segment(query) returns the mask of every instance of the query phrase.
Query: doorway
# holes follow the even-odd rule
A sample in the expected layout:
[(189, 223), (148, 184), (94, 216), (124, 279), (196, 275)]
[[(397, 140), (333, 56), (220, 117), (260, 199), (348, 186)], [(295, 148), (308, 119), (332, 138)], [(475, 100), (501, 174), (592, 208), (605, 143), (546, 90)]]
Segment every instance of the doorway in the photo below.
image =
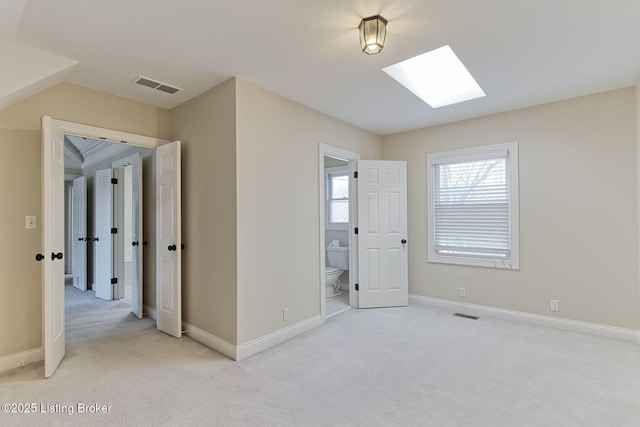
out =
[(155, 149), (131, 146), (124, 143), (65, 134), (64, 139), (65, 161), (65, 188), (68, 199), (65, 226), (70, 232), (65, 232), (65, 239), (71, 240), (66, 246), (65, 259), (72, 275), (74, 288), (95, 293), (95, 297), (108, 300), (124, 300), (129, 304), (134, 315), (140, 319), (143, 314), (143, 218), (143, 194), (149, 194), (147, 205), (153, 206), (153, 177), (148, 174), (143, 180), (143, 170), (153, 170), (155, 161)]
[[(358, 308), (357, 292), (354, 288), (358, 278), (357, 247), (357, 240), (354, 233), (357, 222), (357, 190), (357, 185), (354, 175), (356, 163), (360, 158), (359, 154), (324, 144), (319, 144), (319, 175), (320, 188), (319, 192), (320, 212), (320, 286), (321, 316), (323, 323), (327, 319), (343, 312), (351, 308)], [(343, 251), (348, 253), (347, 268), (341, 267), (342, 272), (337, 278), (338, 282), (333, 285), (332, 272), (327, 273), (331, 263), (340, 263)], [(328, 247), (331, 253), (337, 255), (336, 260), (329, 263), (327, 259)]]
[(332, 201), (328, 199), (326, 188), (329, 184), (325, 176), (325, 158), (338, 159), (349, 164), (349, 218), (348, 222), (349, 272), (349, 306), (353, 308), (382, 308), (408, 305), (408, 248), (407, 225), (407, 170), (405, 161), (360, 160), (358, 154), (320, 143), (319, 150), (320, 189), (319, 193), (320, 217), (320, 278), (321, 318), (324, 323), (328, 317), (327, 310), (325, 276), (326, 254), (330, 245), (325, 236), (328, 212), (327, 204)]
[[(45, 377), (51, 377), (65, 355), (65, 299), (64, 254), (65, 248), (64, 229), (64, 163), (65, 159), (64, 144), (65, 135), (81, 135), (98, 140), (119, 141), (130, 146), (153, 148), (158, 161), (150, 171), (153, 177), (154, 191), (148, 193), (157, 195), (150, 217), (154, 219), (148, 234), (154, 237), (149, 246), (149, 265), (153, 274), (150, 282), (155, 284), (155, 309), (148, 314), (156, 320), (157, 329), (180, 338), (182, 320), (180, 296), (181, 292), (181, 254), (175, 249), (181, 247), (181, 236), (180, 141), (175, 142), (53, 119), (45, 115), (42, 119), (43, 151), (42, 174), (43, 207), (42, 216), (43, 253), (48, 256), (40, 254), (38, 259), (43, 262), (43, 341)], [(158, 242), (159, 247), (155, 247), (154, 242)]]

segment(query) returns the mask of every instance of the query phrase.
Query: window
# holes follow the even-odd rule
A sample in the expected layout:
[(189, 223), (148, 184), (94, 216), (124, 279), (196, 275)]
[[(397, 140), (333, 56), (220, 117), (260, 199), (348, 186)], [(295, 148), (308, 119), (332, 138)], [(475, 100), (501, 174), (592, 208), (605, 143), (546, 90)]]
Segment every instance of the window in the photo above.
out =
[(348, 229), (349, 217), (349, 173), (347, 167), (338, 167), (336, 168), (326, 168), (326, 174), (327, 182), (326, 186), (327, 198), (327, 204), (326, 225), (328, 229), (339, 230), (344, 230)]
[(518, 182), (518, 146), (517, 142), (428, 154), (428, 262), (435, 262), (515, 269), (519, 269)]

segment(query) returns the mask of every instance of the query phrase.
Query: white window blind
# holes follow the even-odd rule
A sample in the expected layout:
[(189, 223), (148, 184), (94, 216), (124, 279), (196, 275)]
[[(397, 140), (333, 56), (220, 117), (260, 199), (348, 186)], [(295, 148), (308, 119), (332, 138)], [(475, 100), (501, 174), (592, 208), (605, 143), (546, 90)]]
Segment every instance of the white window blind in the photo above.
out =
[[(430, 257), (433, 254), (434, 261), (513, 268), (513, 249), (518, 237), (514, 232), (514, 214), (517, 215), (517, 192), (512, 187), (517, 181), (512, 173), (511, 149), (507, 148), (491, 146), (492, 150), (461, 150), (441, 154), (430, 160), (432, 175), (430, 201), (431, 225)], [(515, 194), (516, 203), (511, 200)]]

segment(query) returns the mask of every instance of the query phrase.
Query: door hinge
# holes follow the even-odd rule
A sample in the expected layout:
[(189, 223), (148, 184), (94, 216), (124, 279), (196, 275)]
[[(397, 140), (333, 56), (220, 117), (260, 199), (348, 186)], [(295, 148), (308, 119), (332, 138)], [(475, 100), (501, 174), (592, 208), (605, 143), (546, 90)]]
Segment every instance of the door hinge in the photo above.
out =
[(118, 184), (118, 179), (116, 178), (112, 178), (111, 180), (111, 184)]
[(118, 232), (118, 228), (111, 228), (111, 234), (117, 234)]
[(359, 234), (359, 232), (358, 227), (355, 227), (354, 232), (355, 234)]
[(358, 177), (358, 171), (354, 171), (354, 179), (357, 179)]
[(355, 290), (358, 291), (359, 291), (359, 284), (356, 283), (355, 286)]
[(111, 284), (116, 284), (118, 283), (118, 279), (116, 278), (112, 278), (111, 280)]

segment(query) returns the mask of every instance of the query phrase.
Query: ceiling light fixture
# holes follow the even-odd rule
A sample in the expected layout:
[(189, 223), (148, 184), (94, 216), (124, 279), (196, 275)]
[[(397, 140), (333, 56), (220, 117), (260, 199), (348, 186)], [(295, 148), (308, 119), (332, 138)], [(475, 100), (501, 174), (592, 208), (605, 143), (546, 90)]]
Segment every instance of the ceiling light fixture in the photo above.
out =
[(361, 48), (363, 52), (369, 55), (377, 54), (383, 49), (386, 37), (386, 30), (387, 20), (379, 15), (374, 16), (362, 19), (359, 26)]

